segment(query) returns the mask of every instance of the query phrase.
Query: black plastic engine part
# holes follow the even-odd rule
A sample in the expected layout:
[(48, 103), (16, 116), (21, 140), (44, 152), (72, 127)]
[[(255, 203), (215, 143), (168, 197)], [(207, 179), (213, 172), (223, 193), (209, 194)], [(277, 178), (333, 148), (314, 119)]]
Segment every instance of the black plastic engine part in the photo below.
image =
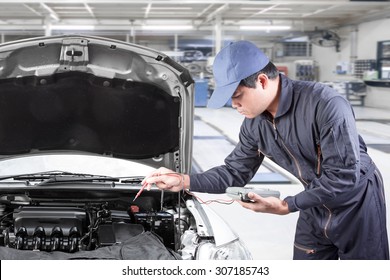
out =
[(121, 243), (127, 240), (132, 237), (136, 236), (144, 232), (144, 228), (142, 225), (138, 224), (114, 223), (110, 224), (104, 224), (99, 226), (98, 231), (98, 243), (99, 247), (111, 245)]
[(60, 207), (34, 207), (26, 206), (16, 210), (13, 215), (15, 240), (13, 243), (11, 238), (6, 238), (8, 244), (5, 245), (18, 249), (25, 250), (38, 250), (53, 251), (58, 250), (72, 252), (77, 250), (80, 237), (83, 233), (86, 222), (86, 212), (78, 208)]

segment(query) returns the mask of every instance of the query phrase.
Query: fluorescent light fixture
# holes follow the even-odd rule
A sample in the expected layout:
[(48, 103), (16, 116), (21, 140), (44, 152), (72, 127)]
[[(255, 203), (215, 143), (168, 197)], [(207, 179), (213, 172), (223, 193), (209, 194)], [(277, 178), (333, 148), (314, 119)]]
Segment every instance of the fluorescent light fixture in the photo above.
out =
[(94, 30), (95, 28), (95, 26), (93, 25), (52, 25), (49, 27), (53, 30)]
[(264, 31), (279, 30), (287, 30), (291, 29), (291, 26), (275, 25), (266, 26), (262, 25), (257, 26), (255, 25), (252, 25), (248, 26), (240, 26), (240, 30), (248, 30), (259, 31), (266, 30)]
[(142, 28), (144, 30), (192, 30), (194, 27), (191, 25), (143, 25)]
[[(153, 10), (191, 10), (194, 8), (188, 7), (153, 7)], [(146, 9), (148, 8), (144, 8), (142, 9)]]

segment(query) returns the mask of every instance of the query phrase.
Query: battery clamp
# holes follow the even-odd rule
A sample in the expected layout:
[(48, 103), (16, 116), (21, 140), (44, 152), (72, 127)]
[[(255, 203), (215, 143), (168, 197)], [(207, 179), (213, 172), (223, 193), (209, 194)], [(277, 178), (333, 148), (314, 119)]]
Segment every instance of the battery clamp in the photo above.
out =
[(248, 193), (251, 192), (255, 193), (259, 195), (264, 198), (269, 197), (273, 197), (280, 198), (280, 192), (276, 190), (274, 190), (267, 188), (246, 187), (228, 187), (226, 190), (226, 194), (230, 197), (235, 200), (240, 200), (244, 202), (252, 202), (252, 200), (248, 197)]

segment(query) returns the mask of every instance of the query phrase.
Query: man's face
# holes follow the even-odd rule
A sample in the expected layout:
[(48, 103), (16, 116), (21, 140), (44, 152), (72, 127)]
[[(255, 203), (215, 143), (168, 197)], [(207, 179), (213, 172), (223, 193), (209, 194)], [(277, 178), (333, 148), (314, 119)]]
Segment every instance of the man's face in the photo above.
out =
[(270, 98), (270, 94), (267, 94), (266, 89), (265, 91), (259, 79), (259, 81), (256, 84), (256, 88), (251, 88), (243, 86), (238, 86), (238, 87), (232, 97), (232, 107), (247, 118), (254, 118), (262, 113), (267, 109), (271, 102)]

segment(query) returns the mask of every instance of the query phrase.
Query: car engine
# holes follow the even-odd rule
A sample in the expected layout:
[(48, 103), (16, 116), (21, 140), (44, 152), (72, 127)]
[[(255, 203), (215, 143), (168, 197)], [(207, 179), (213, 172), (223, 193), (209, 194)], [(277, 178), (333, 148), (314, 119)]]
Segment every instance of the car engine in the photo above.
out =
[(79, 251), (89, 251), (103, 247), (121, 243), (146, 231), (152, 232), (159, 237), (166, 247), (177, 250), (180, 233), (188, 217), (184, 215), (180, 216), (181, 225), (175, 224), (175, 214), (168, 211), (140, 211), (138, 206), (133, 205), (125, 211), (113, 209), (112, 204), (107, 203), (87, 203), (82, 206), (40, 206), (24, 205), (16, 208), (12, 211), (4, 205), (0, 206), (1, 221), (0, 228), (0, 246), (21, 250), (44, 251), (50, 252), (57, 251), (72, 253)]
[(3, 241), (5, 246), (22, 250), (40, 250), (53, 251), (60, 250), (70, 252), (75, 252), (81, 244), (81, 237), (85, 235), (86, 212), (75, 208), (55, 207), (34, 207), (26, 206), (16, 210), (13, 215), (13, 222), (3, 230)]

